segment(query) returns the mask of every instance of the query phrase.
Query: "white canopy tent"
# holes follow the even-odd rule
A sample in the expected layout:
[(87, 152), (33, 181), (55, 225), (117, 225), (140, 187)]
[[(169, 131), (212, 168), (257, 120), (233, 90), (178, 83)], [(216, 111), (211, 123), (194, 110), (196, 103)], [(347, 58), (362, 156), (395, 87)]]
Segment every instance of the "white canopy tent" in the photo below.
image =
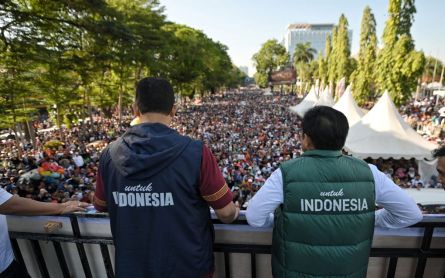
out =
[(431, 158), (431, 151), (438, 146), (424, 139), (418, 134), (403, 120), (390, 98), (387, 91), (384, 94), (375, 105), (361, 120), (351, 127), (346, 141), (345, 148), (348, 152), (354, 156), (362, 158), (382, 158), (386, 159), (390, 158), (399, 159), (404, 158), (408, 159), (413, 158), (420, 160), (427, 158)]
[(323, 91), (320, 90), (319, 98), (315, 105), (316, 106), (327, 106), (331, 107), (334, 106), (335, 103), (331, 92), (328, 87), (327, 85)]
[(433, 95), (438, 95), (440, 97), (445, 97), (445, 90), (435, 90), (433, 93)]
[(318, 99), (316, 92), (314, 87), (312, 86), (307, 96), (297, 105), (289, 107), (289, 110), (294, 113), (296, 113), (301, 117), (303, 117), (306, 112), (310, 109), (317, 103)]
[(342, 96), (333, 107), (335, 109), (341, 112), (347, 117), (349, 124), (350, 127), (354, 125), (356, 123), (360, 121), (360, 120), (365, 114), (362, 109), (358, 106), (353, 97), (352, 94), (350, 86), (348, 86)]
[(433, 82), (427, 85), (428, 90), (429, 89), (434, 90), (439, 90), (443, 88), (443, 85), (439, 82)]
[(264, 91), (263, 95), (266, 96), (272, 96), (273, 94), (270, 88), (268, 88)]

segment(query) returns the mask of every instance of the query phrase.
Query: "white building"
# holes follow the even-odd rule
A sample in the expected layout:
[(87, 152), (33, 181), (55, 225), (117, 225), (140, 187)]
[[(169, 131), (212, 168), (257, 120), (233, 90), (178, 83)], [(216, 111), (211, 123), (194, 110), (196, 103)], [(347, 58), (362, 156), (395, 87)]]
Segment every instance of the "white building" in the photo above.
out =
[[(290, 56), (293, 56), (296, 44), (310, 42), (312, 47), (317, 51), (315, 58), (320, 53), (324, 56), (325, 45), (327, 36), (331, 36), (332, 40), (332, 31), (335, 24), (316, 24), (299, 23), (295, 24), (290, 24), (287, 28), (284, 36), (283, 43)], [(352, 38), (352, 30), (349, 30), (349, 43), (351, 46)]]

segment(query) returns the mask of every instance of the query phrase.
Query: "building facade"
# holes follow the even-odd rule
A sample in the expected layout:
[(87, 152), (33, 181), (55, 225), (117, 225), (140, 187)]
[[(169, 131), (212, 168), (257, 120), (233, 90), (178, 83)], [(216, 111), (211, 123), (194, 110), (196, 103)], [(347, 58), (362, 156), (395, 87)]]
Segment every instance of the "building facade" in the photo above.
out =
[[(324, 56), (325, 46), (326, 40), (328, 36), (332, 36), (332, 31), (335, 24), (315, 24), (300, 23), (296, 24), (290, 24), (287, 28), (283, 40), (283, 44), (291, 57), (293, 56), (294, 51), (297, 44), (309, 42), (313, 48), (317, 51), (316, 56), (320, 53)], [(351, 46), (352, 38), (352, 30), (349, 30), (349, 43)]]

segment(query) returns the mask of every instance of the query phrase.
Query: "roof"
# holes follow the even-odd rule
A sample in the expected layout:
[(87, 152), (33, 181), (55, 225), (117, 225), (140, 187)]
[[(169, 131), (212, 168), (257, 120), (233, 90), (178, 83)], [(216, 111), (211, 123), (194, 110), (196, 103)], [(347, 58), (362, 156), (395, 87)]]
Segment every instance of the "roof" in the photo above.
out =
[(294, 24), (289, 24), (287, 28), (288, 30), (295, 29), (309, 29), (324, 28), (328, 28), (332, 29), (335, 25), (336, 24), (326, 23), (317, 24), (301, 23), (292, 23)]
[(360, 121), (360, 120), (364, 115), (365, 114), (355, 101), (352, 95), (352, 92), (350, 86), (348, 86), (345, 91), (341, 98), (338, 101), (333, 107), (335, 109), (341, 112), (347, 117), (348, 121), (350, 127), (354, 125), (356, 123)]
[(297, 105), (289, 107), (290, 111), (297, 114), (301, 117), (303, 117), (305, 113), (315, 105), (318, 100), (314, 86), (312, 86), (309, 92), (305, 98)]
[(321, 90), (320, 88), (319, 98), (315, 105), (316, 106), (327, 106), (332, 107), (334, 104), (335, 103), (331, 92), (328, 87), (327, 85), (324, 90)]
[(346, 150), (354, 156), (362, 158), (392, 158), (397, 159), (404, 158), (408, 159), (413, 158), (420, 160), (427, 158), (431, 159), (431, 152), (438, 146), (423, 138), (403, 120), (390, 98), (388, 92), (385, 92), (379, 100), (369, 112), (358, 122), (351, 127), (345, 145)]

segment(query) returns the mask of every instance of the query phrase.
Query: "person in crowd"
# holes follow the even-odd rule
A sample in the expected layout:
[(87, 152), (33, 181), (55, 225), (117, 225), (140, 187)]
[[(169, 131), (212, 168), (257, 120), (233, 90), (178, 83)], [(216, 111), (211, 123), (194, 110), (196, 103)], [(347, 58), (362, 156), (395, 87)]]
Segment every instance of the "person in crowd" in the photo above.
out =
[(11, 194), (0, 188), (0, 277), (5, 278), (21, 278), (30, 277), (25, 268), (20, 266), (18, 262), (14, 260), (14, 257), (9, 237), (5, 214), (6, 215), (40, 215), (63, 214), (79, 211), (84, 211), (89, 204), (77, 201), (70, 201), (62, 204), (54, 203), (46, 203), (11, 195)]
[(424, 183), (419, 174), (416, 174), (414, 179), (411, 180), (411, 185), (412, 187), (417, 189), (420, 190), (424, 185)]
[(438, 176), (438, 181), (443, 185), (445, 185), (445, 146), (442, 146), (434, 151), (433, 153), (433, 157), (436, 158), (437, 158), (437, 164), (436, 168), (439, 175)]
[(239, 211), (232, 202), (233, 196), (223, 177), (216, 161), (210, 150), (200, 141), (181, 135), (169, 126), (176, 112), (173, 88), (165, 79), (149, 77), (143, 79), (137, 84), (134, 109), (140, 123), (129, 128), (125, 134), (112, 143), (102, 152), (94, 200), (94, 204), (99, 211), (109, 211), (110, 223), (116, 250), (115, 265), (116, 277), (212, 277), (214, 262), (212, 249), (213, 241), (213, 228), (210, 219), (209, 205), (213, 208), (218, 218), (225, 223), (230, 223), (238, 217)]
[[(240, 199), (242, 210), (246, 200), (252, 197), (270, 175), (284, 162), (302, 155), (301, 140), (298, 136), (302, 121), (288, 110), (289, 103), (297, 103), (296, 96), (279, 92), (273, 96), (264, 96), (261, 91), (244, 90), (239, 92), (232, 91), (204, 96), (199, 103), (181, 102), (178, 108), (180, 116), (173, 119), (171, 126), (182, 134), (205, 142), (214, 155), (229, 187), (242, 187), (248, 180), (253, 178), (252, 189)], [(63, 126), (59, 129), (47, 128), (52, 125), (48, 120), (34, 121), (34, 126), (38, 129), (35, 146), (26, 140), (18, 146), (16, 141), (11, 139), (0, 140), (0, 186), (5, 187), (8, 192), (14, 192), (20, 196), (40, 200), (41, 181), (50, 198), (44, 200), (51, 202), (61, 202), (94, 192), (96, 181), (99, 155), (108, 144), (124, 133), (133, 117), (126, 111), (120, 123), (117, 116), (108, 114), (105, 110), (93, 110), (92, 120), (83, 120), (69, 128)], [(379, 159), (367, 162), (374, 164), (398, 185), (403, 188), (410, 188), (412, 177), (419, 173), (416, 160)], [(443, 99), (435, 106), (436, 100), (426, 99), (419, 101), (413, 100), (400, 110), (407, 120), (421, 113), (441, 114), (437, 109), (443, 106)], [(37, 171), (49, 160), (66, 170), (58, 177), (53, 177), (48, 173), (41, 177)], [(444, 122), (436, 117), (435, 133), (426, 139), (442, 144), (444, 135), (440, 131)], [(433, 177), (422, 177), (425, 187), (442, 187), (442, 183), (436, 183)], [(52, 149), (47, 147), (55, 142), (62, 143)], [(430, 124), (426, 119), (424, 125)], [(423, 114), (424, 119), (429, 118)], [(22, 157), (18, 156), (21, 151)]]
[[(248, 224), (257, 227), (271, 226), (274, 222), (272, 252), (272, 268), (274, 277), (300, 277), (304, 276), (317, 277), (337, 276), (346, 277), (366, 277), (367, 269), (375, 224), (380, 227), (397, 228), (409, 226), (421, 220), (422, 214), (413, 199), (374, 166), (352, 157), (341, 154), (349, 129), (348, 121), (342, 113), (330, 107), (319, 106), (309, 110), (304, 116), (302, 126), (302, 144), (304, 152), (301, 157), (284, 163), (271, 175), (263, 186), (250, 201), (246, 214)], [(375, 212), (375, 204), (383, 208)], [(275, 210), (275, 218), (270, 217)]]

